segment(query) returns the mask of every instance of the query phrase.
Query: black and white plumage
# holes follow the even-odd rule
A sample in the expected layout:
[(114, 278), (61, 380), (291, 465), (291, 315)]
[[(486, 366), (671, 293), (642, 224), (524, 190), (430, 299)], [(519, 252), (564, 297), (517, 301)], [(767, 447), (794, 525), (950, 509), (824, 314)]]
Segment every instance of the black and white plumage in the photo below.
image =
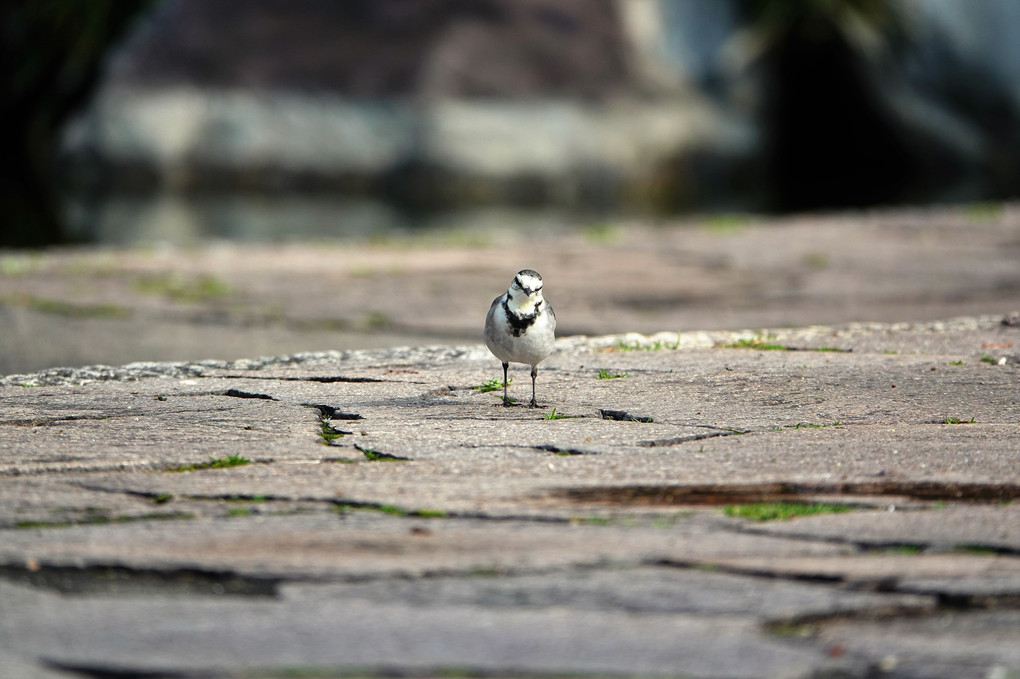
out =
[(507, 395), (507, 370), (510, 362), (531, 365), (532, 389), (531, 407), (538, 407), (535, 395), (535, 383), (537, 375), (537, 365), (552, 352), (555, 340), (556, 317), (552, 308), (542, 295), (543, 279), (536, 271), (526, 269), (517, 273), (506, 293), (493, 300), (486, 318), (484, 336), (486, 346), (502, 363), (504, 375), (504, 406), (511, 405)]

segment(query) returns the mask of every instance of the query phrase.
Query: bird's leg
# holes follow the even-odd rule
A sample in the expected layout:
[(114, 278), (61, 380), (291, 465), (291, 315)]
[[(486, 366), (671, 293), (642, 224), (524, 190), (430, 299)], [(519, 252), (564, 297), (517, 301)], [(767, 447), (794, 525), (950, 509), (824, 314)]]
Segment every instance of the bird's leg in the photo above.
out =
[(504, 406), (509, 407), (511, 404), (508, 398), (507, 391), (507, 382), (508, 362), (503, 362), (502, 365), (504, 374), (503, 385), (504, 390), (503, 403)]
[(539, 402), (534, 400), (534, 378), (539, 376), (539, 366), (535, 365), (531, 365), (531, 408), (539, 408)]

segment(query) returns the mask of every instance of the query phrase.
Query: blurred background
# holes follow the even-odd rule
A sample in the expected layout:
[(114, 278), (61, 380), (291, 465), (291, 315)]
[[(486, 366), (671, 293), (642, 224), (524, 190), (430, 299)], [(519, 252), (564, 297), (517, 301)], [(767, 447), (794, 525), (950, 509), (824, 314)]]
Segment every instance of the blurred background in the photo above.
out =
[[(194, 247), (221, 244), (219, 263), (207, 270), (176, 261), (136, 263), (131, 290), (183, 305), (239, 292), (227, 271), (243, 267), (238, 253), (223, 255), (222, 243), (374, 243), (446, 233), (444, 244), (488, 246), (495, 255), (492, 296), (524, 262), (514, 238), (570, 237), (581, 226), (586, 242), (618, 240), (628, 224), (690, 226), (690, 219), (725, 230), (771, 215), (802, 215), (905, 205), (962, 205), (972, 219), (1013, 222), (1001, 204), (1020, 193), (1020, 3), (1010, 0), (451, 0), (16, 0), (3, 7), (3, 148), (0, 246), (12, 253), (68, 245)], [(133, 305), (95, 295), (74, 302), (75, 290), (13, 289), (28, 276), (50, 277), (73, 266), (111, 271), (112, 263), (46, 268), (25, 254), (0, 260), (0, 321), (8, 324), (8, 346), (39, 334), (34, 314), (64, 310), (49, 336), (103, 308), (121, 318), (139, 313)], [(333, 323), (341, 331), (405, 327), (369, 304), (354, 319), (339, 312)], [(689, 297), (664, 287), (649, 308), (691, 307)], [(6, 366), (93, 359), (64, 352)], [(779, 315), (761, 321), (833, 321), (832, 315)], [(264, 327), (283, 312), (244, 315), (248, 324)], [(985, 286), (1011, 295), (1015, 281), (1006, 274)], [(640, 328), (575, 323), (574, 331), (625, 330)], [(180, 358), (193, 352), (163, 347), (151, 357)], [(760, 320), (723, 314), (715, 326)], [(815, 253), (814, 269), (828, 268), (832, 254)], [(649, 317), (648, 324), (677, 323), (669, 314)], [(421, 338), (420, 326), (392, 340)], [(233, 315), (203, 310), (206, 321)]]
[(419, 227), (466, 208), (495, 207), (586, 214), (779, 211), (855, 206), (1004, 199), (1020, 191), (1020, 6), (1012, 0), (638, 0), (105, 0), (93, 1), (12, 2), (5, 10), (3, 245), (32, 246), (71, 242), (187, 241), (205, 237), (276, 239)]

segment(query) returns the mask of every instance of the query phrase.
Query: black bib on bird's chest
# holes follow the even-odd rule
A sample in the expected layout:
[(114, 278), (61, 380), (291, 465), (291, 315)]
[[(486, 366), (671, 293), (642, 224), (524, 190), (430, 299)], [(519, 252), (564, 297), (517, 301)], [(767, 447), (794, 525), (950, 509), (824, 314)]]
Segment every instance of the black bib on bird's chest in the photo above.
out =
[(520, 315), (511, 310), (508, 303), (510, 297), (509, 293), (504, 300), (502, 305), (507, 318), (508, 329), (514, 337), (520, 337), (536, 320), (542, 303), (536, 305), (534, 313), (527, 315)]

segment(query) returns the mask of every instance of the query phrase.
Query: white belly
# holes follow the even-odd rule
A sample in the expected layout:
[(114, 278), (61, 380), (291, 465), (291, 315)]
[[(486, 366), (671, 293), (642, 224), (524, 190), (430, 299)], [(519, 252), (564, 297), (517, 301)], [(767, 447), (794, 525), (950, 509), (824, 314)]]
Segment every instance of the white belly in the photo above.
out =
[(517, 337), (513, 336), (503, 305), (497, 302), (492, 307), (486, 321), (485, 338), (486, 345), (493, 354), (502, 361), (535, 365), (546, 358), (552, 352), (555, 342), (555, 316), (546, 308), (541, 315)]

